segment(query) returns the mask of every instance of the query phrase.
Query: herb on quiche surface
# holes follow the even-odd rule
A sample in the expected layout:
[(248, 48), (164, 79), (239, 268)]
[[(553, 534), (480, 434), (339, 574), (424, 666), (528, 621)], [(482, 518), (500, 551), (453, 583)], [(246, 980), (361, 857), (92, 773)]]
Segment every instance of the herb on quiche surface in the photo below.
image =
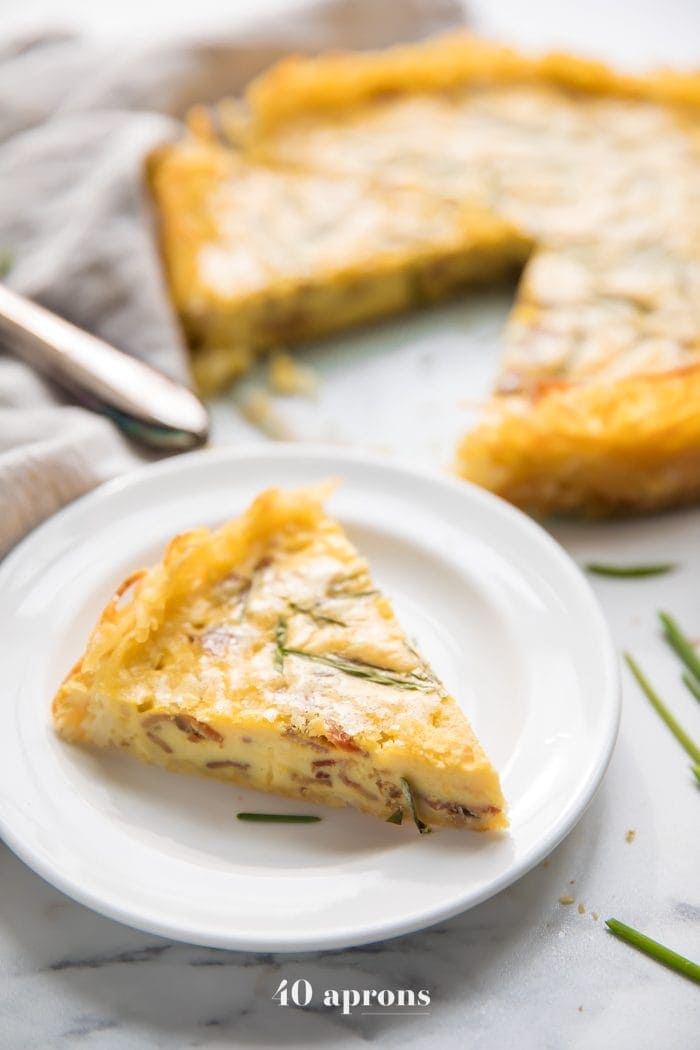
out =
[(284, 657), (286, 652), (285, 647), (287, 635), (287, 623), (283, 618), (279, 618), (275, 630), (275, 641), (276, 647), (274, 657), (274, 664), (276, 669), (283, 674), (284, 666)]
[(425, 834), (430, 833), (432, 829), (418, 817), (417, 813), (412, 789), (407, 779), (402, 777), (400, 782), (408, 810), (420, 834)]
[(658, 615), (664, 629), (665, 637), (668, 643), (674, 650), (694, 677), (700, 684), (700, 657), (691, 643), (675, 620), (666, 612), (660, 611)]
[(623, 578), (641, 578), (659, 575), (674, 571), (677, 567), (675, 563), (661, 563), (641, 564), (624, 566), (593, 562), (585, 565), (586, 571), (596, 575)]
[(613, 934), (652, 958), (680, 974), (687, 977), (696, 982), (700, 982), (700, 965), (677, 953), (642, 933), (616, 919), (612, 918), (606, 920), (606, 925)]
[(387, 818), (386, 822), (401, 826), (403, 821), (403, 809), (399, 807)]
[(369, 589), (362, 591), (354, 591), (348, 588), (348, 584), (359, 583), (359, 581), (368, 581), (367, 569), (361, 569), (351, 574), (331, 582), (327, 589), (327, 596), (330, 598), (359, 598), (377, 595), (379, 592), (375, 589)]
[(298, 614), (306, 615), (317, 624), (326, 624), (335, 625), (343, 627), (349, 626), (344, 622), (335, 618), (329, 617), (315, 611), (313, 607), (309, 608), (305, 608), (291, 601), (289, 603), (291, 609)]
[(637, 682), (657, 712), (696, 764), (700, 762), (700, 748), (683, 729), (655, 691), (632, 656), (626, 652), (624, 657)]
[[(422, 669), (404, 673), (334, 654), (316, 653), (287, 646), (287, 621), (282, 617), (278, 619), (275, 631), (275, 644), (274, 665), (282, 673), (284, 666), (284, 657), (295, 656), (328, 666), (354, 677), (358, 677), (382, 685), (416, 691), (421, 690), (428, 691), (436, 688), (436, 680), (432, 678)], [(290, 601), (290, 606), (296, 610), (307, 614), (308, 610), (295, 606)]]
[(408, 690), (432, 690), (434, 686), (419, 676), (409, 672), (405, 677), (398, 672), (342, 657), (334, 655), (315, 653), (284, 646), (281, 650), (284, 656), (295, 656), (326, 665), (349, 675), (371, 681), (377, 684), (396, 687)]
[(320, 822), (322, 818), (318, 816), (310, 815), (286, 814), (263, 813), (247, 812), (241, 812), (237, 813), (237, 820), (251, 822), (274, 823), (309, 823)]

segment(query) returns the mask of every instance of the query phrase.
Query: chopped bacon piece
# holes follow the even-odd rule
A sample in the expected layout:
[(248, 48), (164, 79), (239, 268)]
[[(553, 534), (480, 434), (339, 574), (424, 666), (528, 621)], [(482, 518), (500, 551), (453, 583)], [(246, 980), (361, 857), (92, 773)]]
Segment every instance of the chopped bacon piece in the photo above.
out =
[(183, 714), (174, 717), (173, 722), (180, 731), (186, 734), (189, 740), (196, 742), (203, 739), (207, 739), (220, 744), (223, 743), (223, 736), (206, 723), (197, 719), (192, 716)]
[(362, 752), (362, 750), (350, 735), (343, 729), (335, 724), (330, 724), (327, 729), (326, 736), (329, 742), (341, 750), (355, 752)]

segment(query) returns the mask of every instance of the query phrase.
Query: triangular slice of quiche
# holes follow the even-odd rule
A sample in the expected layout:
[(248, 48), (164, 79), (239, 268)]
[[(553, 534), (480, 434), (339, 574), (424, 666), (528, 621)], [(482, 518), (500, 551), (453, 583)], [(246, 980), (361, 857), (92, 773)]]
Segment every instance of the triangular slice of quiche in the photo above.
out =
[(140, 758), (176, 771), (194, 772), (292, 798), (337, 806), (348, 805), (385, 819), (418, 818), (418, 822), (483, 830), (506, 827), (505, 804), (498, 778), (462, 712), (403, 631), (388, 600), (375, 587), (367, 565), (336, 522), (323, 511), (328, 486), (289, 491), (274, 489), (263, 492), (242, 516), (215, 530), (195, 530), (174, 538), (159, 565), (127, 578), (103, 613), (88, 642), (86, 651), (59, 689), (52, 706), (57, 731), (68, 741), (125, 747)]

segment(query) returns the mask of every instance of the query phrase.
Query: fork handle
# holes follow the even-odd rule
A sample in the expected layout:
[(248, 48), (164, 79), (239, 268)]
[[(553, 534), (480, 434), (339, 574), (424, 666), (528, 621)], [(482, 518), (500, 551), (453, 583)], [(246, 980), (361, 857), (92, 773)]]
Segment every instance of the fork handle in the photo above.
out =
[(203, 404), (189, 389), (171, 380), (144, 363), (120, 351), (0, 283), (0, 336), (6, 348), (53, 381), (87, 408), (108, 416), (131, 437), (143, 444), (160, 449), (185, 450), (205, 443), (208, 435), (208, 416)]

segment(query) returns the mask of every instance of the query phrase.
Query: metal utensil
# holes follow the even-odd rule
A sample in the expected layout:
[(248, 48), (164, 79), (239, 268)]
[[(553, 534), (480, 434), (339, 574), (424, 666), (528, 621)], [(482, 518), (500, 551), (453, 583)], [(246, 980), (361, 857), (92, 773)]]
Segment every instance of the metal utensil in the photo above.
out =
[(160, 449), (182, 450), (204, 444), (208, 434), (208, 416), (205, 408), (193, 393), (145, 364), (70, 323), (0, 283), (0, 337), (7, 348), (56, 383), (86, 407), (108, 416), (132, 438), (146, 445)]

